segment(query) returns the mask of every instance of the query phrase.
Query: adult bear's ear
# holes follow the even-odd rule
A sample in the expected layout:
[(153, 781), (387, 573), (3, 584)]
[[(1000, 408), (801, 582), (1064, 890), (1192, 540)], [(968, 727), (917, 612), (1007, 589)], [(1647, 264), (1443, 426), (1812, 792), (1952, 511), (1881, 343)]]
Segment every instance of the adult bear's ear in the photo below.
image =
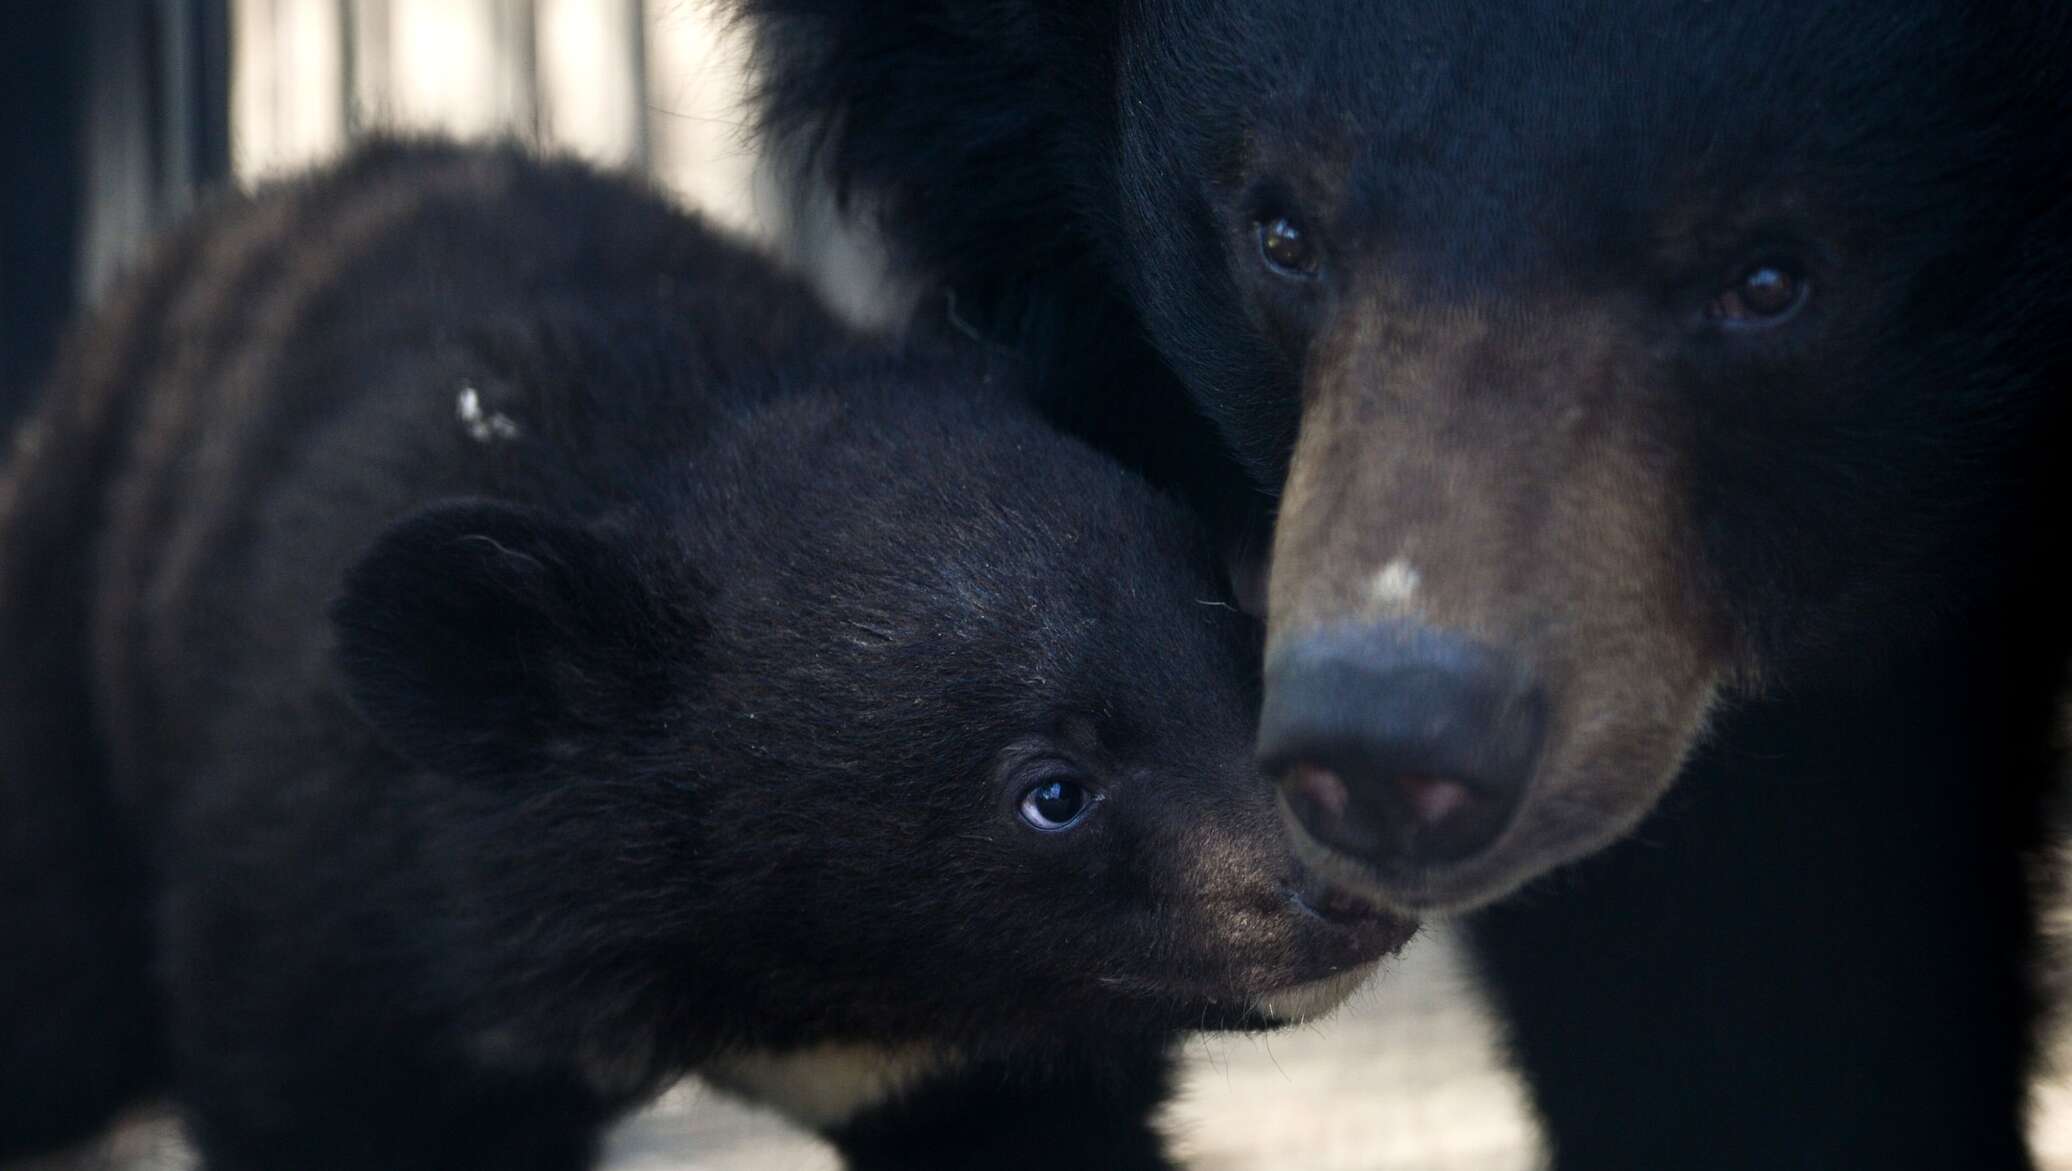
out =
[(859, 196), (895, 246), (935, 284), (976, 295), (1000, 285), (1002, 273), (1048, 272), (1057, 261), (1060, 221), (1070, 215), (1068, 193), (1094, 160), (1085, 144), (1113, 120), (1114, 67), (1087, 60), (1121, 41), (1121, 18), (1114, 0), (906, 0), (888, 4), (851, 0), (733, 0), (732, 7), (753, 34), (757, 118), (773, 157), (823, 169), (844, 195)]
[(343, 591), (331, 608), (339, 666), (351, 701), (390, 747), (419, 765), (455, 776), (495, 778), (533, 775), (558, 762), (622, 748), (642, 727), (667, 718), (672, 663), (688, 657), (682, 616), (666, 614), (631, 554), (601, 535), (531, 510), (498, 503), (465, 501), (432, 506), (391, 526), (346, 574)]

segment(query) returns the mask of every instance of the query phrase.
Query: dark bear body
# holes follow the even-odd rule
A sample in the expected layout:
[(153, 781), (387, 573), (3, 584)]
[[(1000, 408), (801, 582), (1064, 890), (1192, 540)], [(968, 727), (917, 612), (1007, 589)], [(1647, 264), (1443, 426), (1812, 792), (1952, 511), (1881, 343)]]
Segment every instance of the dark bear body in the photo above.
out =
[(0, 486), (0, 650), (10, 662), (0, 723), (0, 812), (20, 848), (2, 866), (11, 947), (0, 963), (0, 1149), (75, 1138), (140, 1091), (169, 1087), (212, 1170), (585, 1167), (603, 1123), (696, 1068), (820, 1128), (859, 1166), (1165, 1166), (1152, 1129), (1171, 1039), (1185, 1028), (1292, 1020), (1340, 997), (1406, 930), (1310, 886), (1278, 837), (1270, 787), (1250, 764), (1257, 629), (1222, 601), (1215, 559), (1183, 510), (1019, 407), (1006, 374), (894, 351), (839, 326), (789, 277), (627, 184), (508, 153), (384, 146), (334, 172), (218, 210), (183, 234), (86, 334)]
[[(1238, 549), (1272, 547), (1262, 754), (1280, 775), (1297, 846), (1321, 870), (1396, 908), (1470, 910), (1487, 973), (1563, 1168), (2022, 1167), (2038, 804), (2057, 771), (2050, 713), (2069, 645), (2059, 572), (2072, 286), (2072, 18), (2061, 5), (1946, 2), (1692, 5), (1648, 0), (1258, 4), (1231, 0), (873, 5), (836, 0), (740, 0), (760, 34), (765, 126), (875, 216), (912, 274), (954, 295), (955, 324), (1037, 356), (1055, 418), (1192, 491)], [(1168, 424), (1188, 403), (1222, 440), (1221, 457), (1201, 458), (1198, 428)], [(1159, 453), (1167, 427), (1188, 438), (1178, 459)]]

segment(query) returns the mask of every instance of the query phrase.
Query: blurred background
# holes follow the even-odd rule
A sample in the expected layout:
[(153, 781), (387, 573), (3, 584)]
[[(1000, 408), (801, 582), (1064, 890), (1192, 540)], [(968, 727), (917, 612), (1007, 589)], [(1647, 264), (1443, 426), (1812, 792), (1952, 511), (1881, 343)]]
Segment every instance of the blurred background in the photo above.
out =
[[(826, 207), (792, 205), (760, 166), (744, 122), (742, 45), (708, 4), (683, 0), (98, 0), (36, 5), (9, 20), (14, 50), (0, 82), (7, 201), (0, 216), (0, 425), (23, 409), (63, 320), (119, 277), (154, 233), (220, 186), (255, 184), (323, 162), (363, 135), (385, 131), (505, 138), (647, 174), (666, 191), (735, 230), (765, 238), (808, 271), (841, 309), (863, 320), (893, 321), (903, 308), (867, 240), (841, 228)], [(1165, 1120), (1191, 1167), (1212, 1171), (1522, 1171), (1540, 1162), (1528, 1109), (1453, 938), (1443, 928), (1428, 930), (1346, 1011), (1314, 1027), (1267, 1036), (1190, 1040), (1183, 1094)], [(614, 1171), (822, 1171), (836, 1166), (827, 1149), (771, 1118), (690, 1081), (615, 1131), (606, 1165)], [(173, 1123), (147, 1111), (92, 1148), (16, 1171), (164, 1171), (192, 1166)], [(2072, 1171), (2072, 1085), (2050, 1075), (2039, 1083), (2035, 1138), (2047, 1169)]]

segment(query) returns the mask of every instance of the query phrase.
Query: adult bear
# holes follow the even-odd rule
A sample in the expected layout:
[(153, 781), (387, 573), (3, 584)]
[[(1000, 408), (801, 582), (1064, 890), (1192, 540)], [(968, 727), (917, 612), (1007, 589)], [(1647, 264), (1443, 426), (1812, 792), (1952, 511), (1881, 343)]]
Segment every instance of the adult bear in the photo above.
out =
[(2072, 10), (2041, 4), (1977, 7), (1936, 0), (1708, 5), (1649, 0), (987, 1), (740, 0), (759, 37), (765, 131), (876, 216), (908, 275), (944, 290), (954, 325), (1047, 362), (1056, 416), (1191, 488), (1233, 535), (1273, 517), (1264, 754), (1280, 773), (1295, 835), (1318, 865), (1402, 909), (1469, 911), (1490, 980), (1562, 1168), (2022, 1167), (2034, 909), (2025, 871), (2053, 761), (2050, 708), (2068, 650), (2060, 581), (2045, 571), (2072, 352)]

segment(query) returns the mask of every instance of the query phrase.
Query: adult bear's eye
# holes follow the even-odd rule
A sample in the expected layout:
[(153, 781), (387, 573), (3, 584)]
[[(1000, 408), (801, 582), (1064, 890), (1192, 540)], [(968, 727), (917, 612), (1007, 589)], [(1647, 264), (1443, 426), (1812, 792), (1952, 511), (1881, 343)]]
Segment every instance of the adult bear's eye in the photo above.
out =
[(1708, 316), (1723, 324), (1740, 327), (1763, 327), (1778, 324), (1792, 317), (1806, 301), (1809, 290), (1806, 278), (1791, 266), (1779, 263), (1765, 263), (1749, 268), (1730, 286), (1715, 297), (1708, 308)]
[(1315, 275), (1319, 260), (1316, 247), (1302, 227), (1288, 217), (1282, 216), (1259, 221), (1258, 228), (1261, 253), (1268, 267), (1284, 276), (1306, 278)]
[(1082, 820), (1095, 803), (1095, 798), (1084, 786), (1069, 778), (1054, 778), (1036, 784), (1023, 792), (1017, 812), (1025, 822), (1034, 828), (1046, 831), (1060, 831), (1070, 828)]

